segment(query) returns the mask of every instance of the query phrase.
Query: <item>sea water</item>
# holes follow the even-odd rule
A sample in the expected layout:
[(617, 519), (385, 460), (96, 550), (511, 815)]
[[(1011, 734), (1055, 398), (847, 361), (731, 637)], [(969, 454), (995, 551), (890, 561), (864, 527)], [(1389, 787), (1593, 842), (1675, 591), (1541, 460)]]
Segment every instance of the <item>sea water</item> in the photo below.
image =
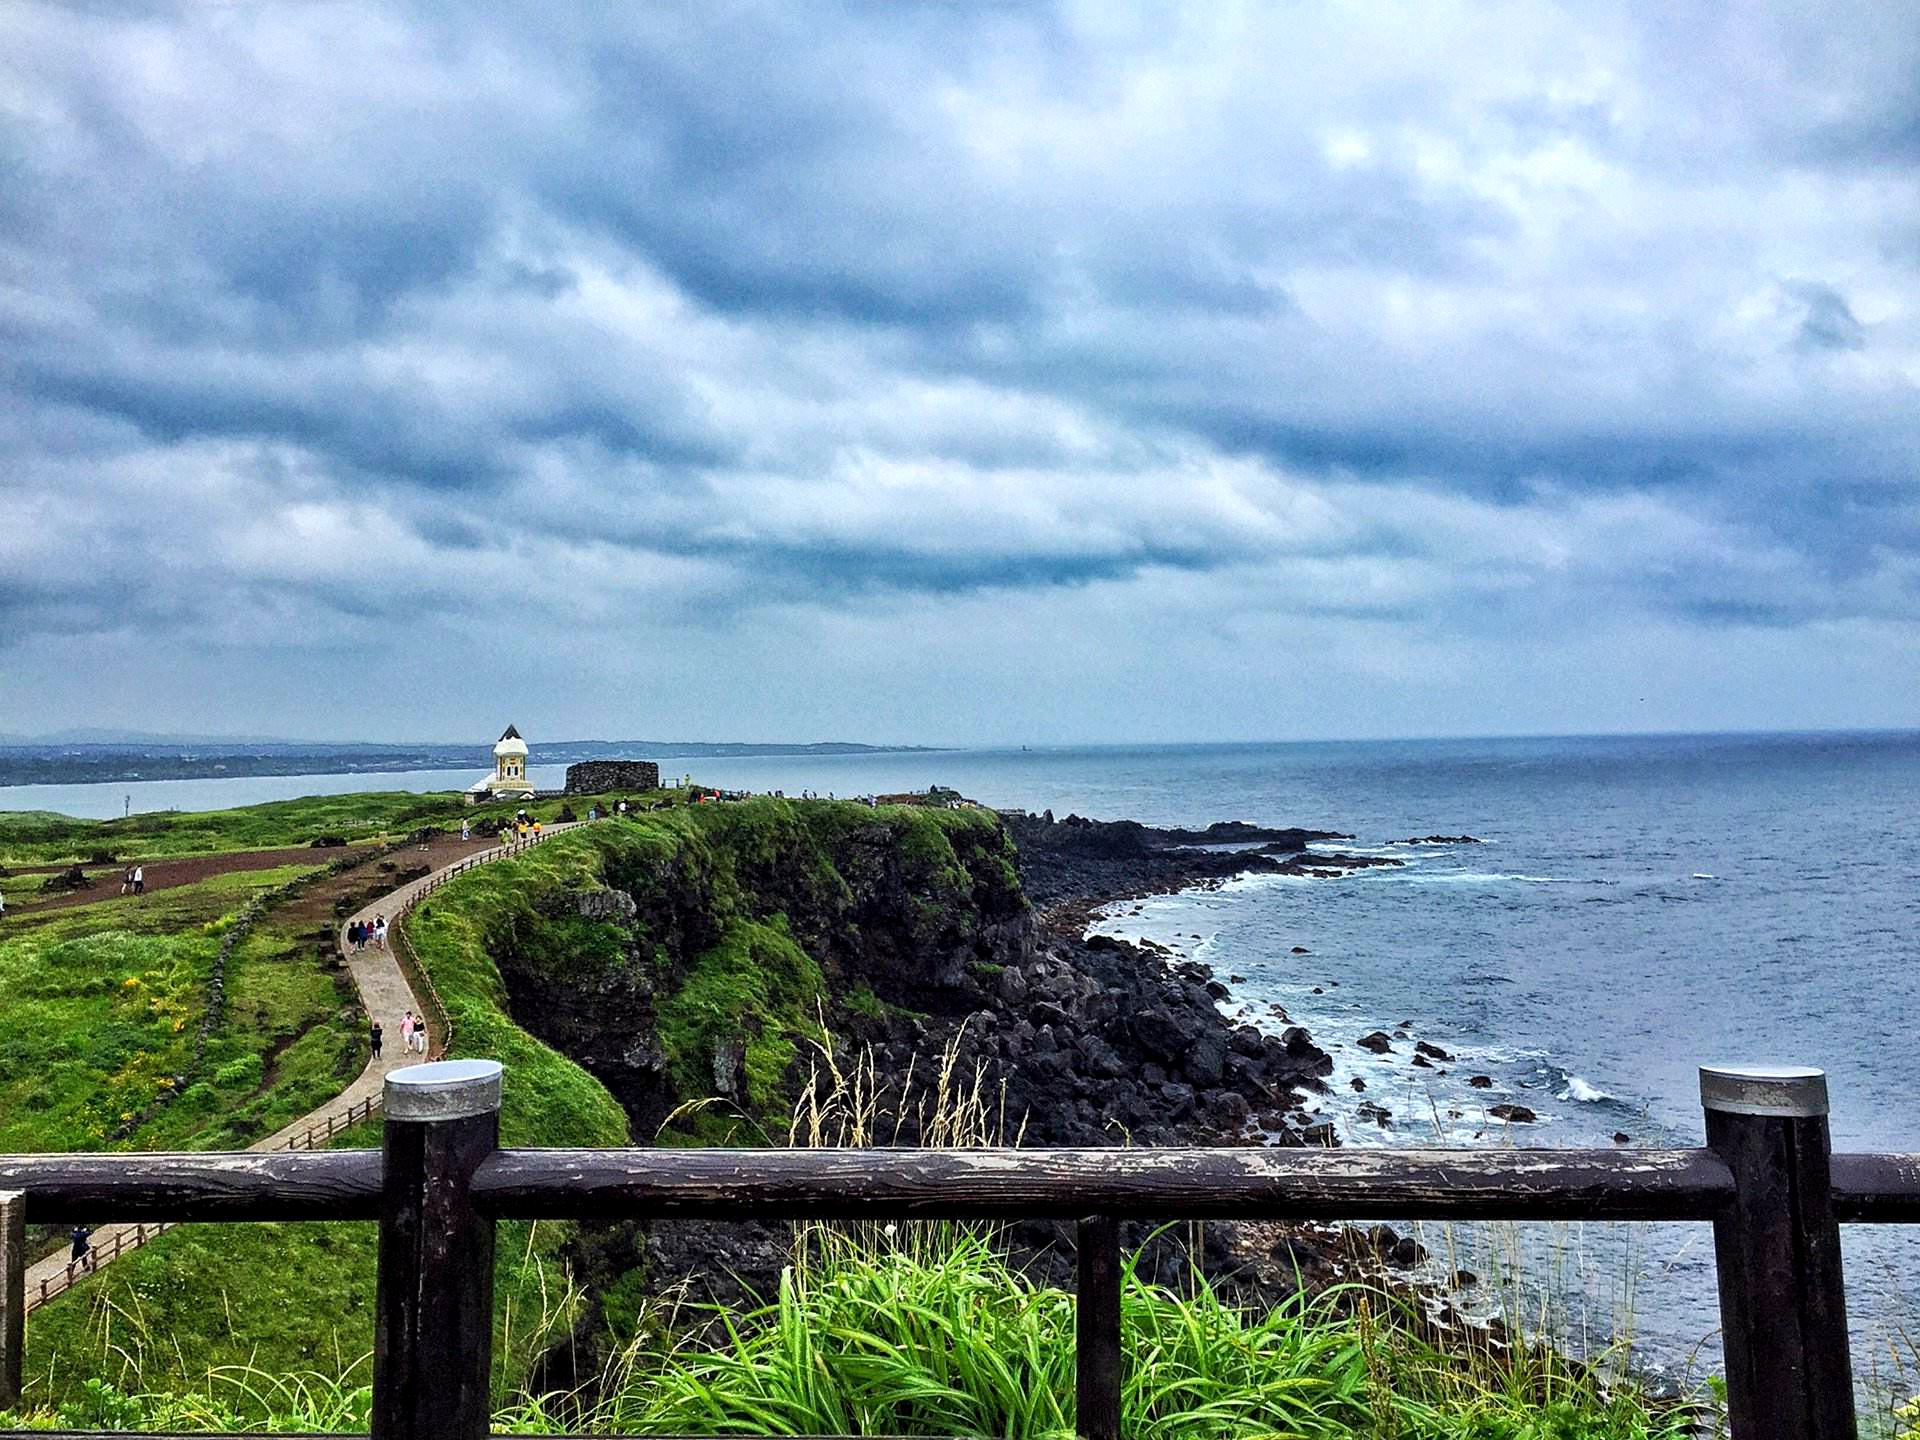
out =
[[(1401, 859), (1405, 865), (1325, 880), (1249, 876), (1216, 889), (1115, 907), (1103, 927), (1158, 940), (1239, 980), (1225, 1009), (1270, 1024), (1277, 1003), (1336, 1057), (1331, 1093), (1320, 1102), (1348, 1144), (1523, 1146), (1700, 1144), (1697, 1068), (1701, 1063), (1810, 1063), (1828, 1071), (1836, 1148), (1920, 1151), (1920, 1069), (1913, 1054), (1920, 997), (1920, 733), (1847, 733), (1048, 749), (666, 761), (718, 786), (847, 795), (950, 785), (989, 804), (1190, 826), (1225, 818), (1353, 831), (1337, 848)], [(1631, 1330), (1643, 1359), (1665, 1368), (1715, 1364), (1716, 1309), (1710, 1237), (1703, 1225), (1534, 1227), (1424, 1234), (1438, 1271), (1514, 1265), (1551, 1298), (1551, 1324), (1575, 1341)], [(1849, 1228), (1845, 1244), (1857, 1366), (1886, 1368), (1920, 1307), (1920, 1246), (1911, 1230)], [(470, 774), (154, 782), (141, 800), (197, 808), (325, 789), (455, 788)], [(33, 804), (72, 813), (117, 814), (124, 786), (34, 787)], [(1352, 1042), (1400, 1026), (1456, 1057), (1433, 1070), (1412, 1068), (1410, 1040), (1377, 1058)], [(1501, 1099), (1532, 1108), (1536, 1123), (1504, 1126), (1485, 1115)], [(1465, 833), (1482, 845), (1407, 845), (1409, 838)], [(1391, 1111), (1386, 1128), (1359, 1112), (1363, 1101)], [(0, 790), (0, 808), (28, 808), (20, 791)]]

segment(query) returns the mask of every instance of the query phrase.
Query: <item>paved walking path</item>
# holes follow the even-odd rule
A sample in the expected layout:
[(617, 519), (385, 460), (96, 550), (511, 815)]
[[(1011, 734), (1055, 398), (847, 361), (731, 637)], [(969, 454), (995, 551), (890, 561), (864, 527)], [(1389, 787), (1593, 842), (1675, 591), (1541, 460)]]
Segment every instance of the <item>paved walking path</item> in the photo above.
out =
[[(335, 938), (369, 1019), (378, 1019), (383, 1027), (383, 1054), (371, 1058), (361, 1074), (348, 1086), (318, 1108), (245, 1148), (250, 1152), (279, 1151), (331, 1117), (342, 1119), (368, 1101), (379, 1104), (387, 1073), (428, 1060), (430, 1055), (406, 1050), (399, 1033), (400, 1020), (408, 1010), (421, 1017), (427, 1013), (393, 954), (391, 932), (385, 949), (369, 944), (356, 953), (346, 943), (347, 928), (354, 922), (370, 922), (383, 915), (391, 925), (422, 895), (457, 869), (505, 857), (523, 850), (529, 842), (490, 846), (476, 841), (474, 852), (380, 897), (339, 923)], [(98, 1267), (112, 1260), (117, 1239), (122, 1254), (169, 1227), (117, 1224), (98, 1227), (90, 1237)], [(69, 1278), (69, 1262), (64, 1251), (39, 1262), (27, 1270), (25, 1289), (29, 1311), (38, 1305), (43, 1280), (56, 1295)], [(571, 822), (543, 826), (542, 840), (589, 822)]]

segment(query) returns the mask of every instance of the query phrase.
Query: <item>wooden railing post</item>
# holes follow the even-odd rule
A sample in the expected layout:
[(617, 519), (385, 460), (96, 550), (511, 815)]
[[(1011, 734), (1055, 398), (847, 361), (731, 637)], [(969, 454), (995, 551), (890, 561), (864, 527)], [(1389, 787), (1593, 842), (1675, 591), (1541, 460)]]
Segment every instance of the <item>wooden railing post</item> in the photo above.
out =
[(1111, 1216), (1096, 1216), (1079, 1221), (1077, 1236), (1078, 1289), (1076, 1307), (1076, 1431), (1081, 1440), (1118, 1440), (1122, 1390), (1121, 1265), (1118, 1221)]
[(0, 1190), (0, 1410), (12, 1409), (21, 1396), (23, 1379), (24, 1324), (26, 1300), (25, 1192)]
[(372, 1417), (372, 1440), (485, 1440), (489, 1430), (495, 1227), (473, 1209), (469, 1187), (475, 1169), (497, 1148), (502, 1066), (488, 1059), (423, 1063), (391, 1073), (385, 1078), (384, 1180), (378, 1261)]
[(1700, 1075), (1708, 1145), (1724, 1160), (1735, 1178), (1735, 1197), (1714, 1225), (1730, 1427), (1733, 1440), (1854, 1440), (1857, 1433), (1839, 1231), (1832, 1203), (1827, 1091), (1824, 1071), (1802, 1068), (1702, 1067)]

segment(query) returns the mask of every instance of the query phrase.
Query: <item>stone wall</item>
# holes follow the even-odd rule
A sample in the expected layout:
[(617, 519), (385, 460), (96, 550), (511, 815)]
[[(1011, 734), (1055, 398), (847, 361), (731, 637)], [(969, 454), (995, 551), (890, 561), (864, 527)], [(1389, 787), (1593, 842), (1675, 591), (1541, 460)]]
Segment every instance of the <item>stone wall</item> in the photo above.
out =
[(599, 794), (617, 791), (638, 791), (658, 788), (660, 781), (659, 767), (655, 762), (619, 760), (577, 762), (566, 769), (565, 794)]

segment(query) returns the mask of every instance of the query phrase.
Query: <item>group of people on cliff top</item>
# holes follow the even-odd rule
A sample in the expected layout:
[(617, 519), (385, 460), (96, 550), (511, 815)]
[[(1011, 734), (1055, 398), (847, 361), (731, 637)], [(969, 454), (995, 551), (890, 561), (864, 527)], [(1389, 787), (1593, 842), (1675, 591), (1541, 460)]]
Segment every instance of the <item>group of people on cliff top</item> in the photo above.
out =
[(385, 950), (389, 923), (384, 916), (377, 915), (373, 921), (354, 921), (347, 927), (347, 938), (350, 948), (357, 952), (362, 951), (368, 943), (374, 944), (376, 948)]

